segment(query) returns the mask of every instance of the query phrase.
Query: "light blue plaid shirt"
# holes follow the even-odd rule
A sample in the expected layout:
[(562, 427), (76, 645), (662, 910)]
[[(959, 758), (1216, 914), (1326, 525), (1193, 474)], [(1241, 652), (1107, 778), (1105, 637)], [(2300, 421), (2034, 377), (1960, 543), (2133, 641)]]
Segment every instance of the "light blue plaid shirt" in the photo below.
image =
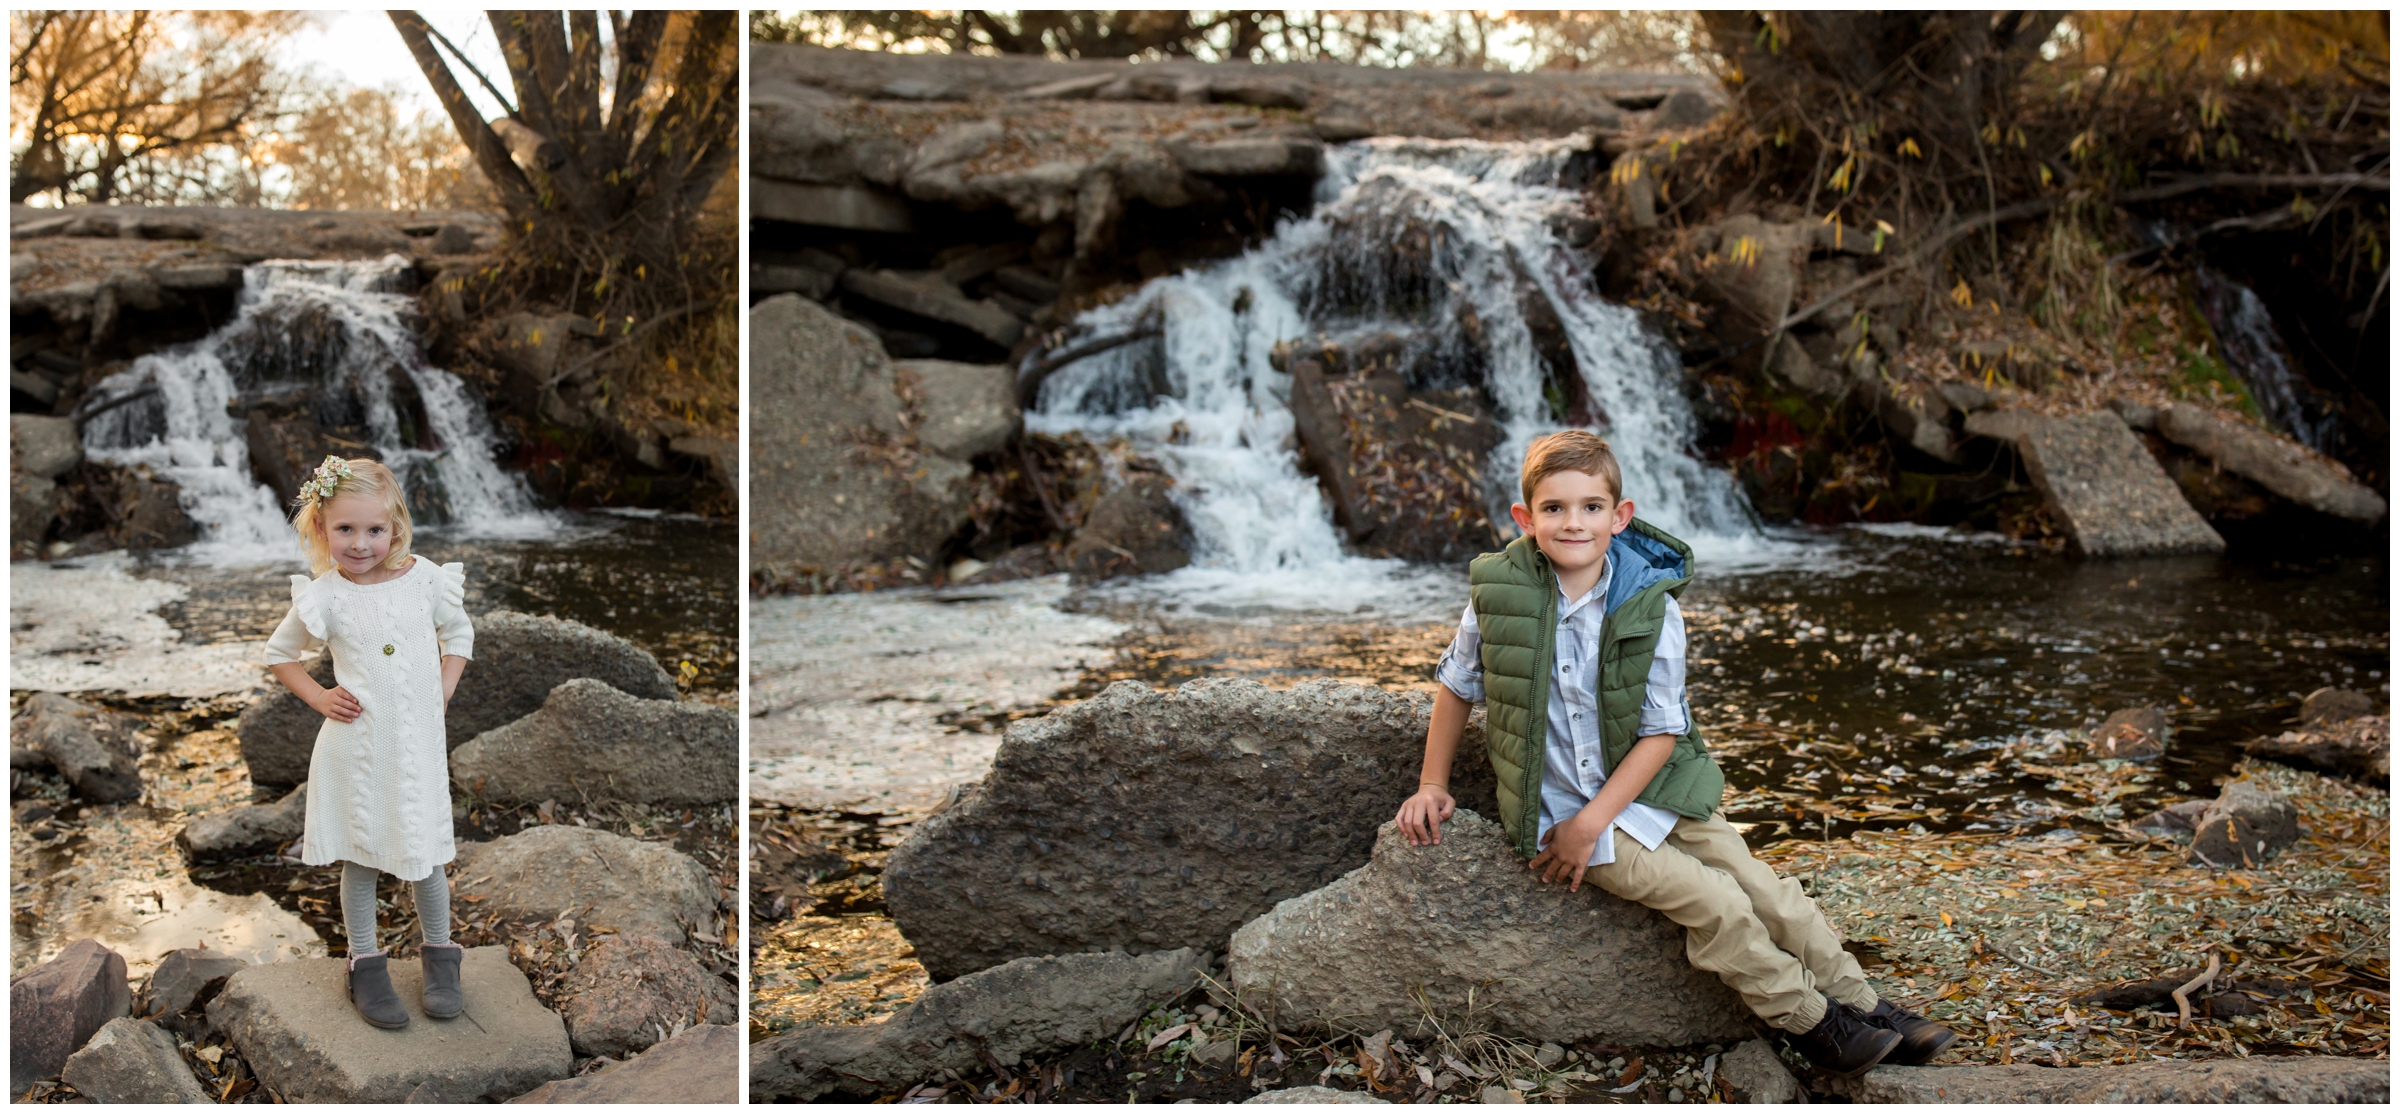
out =
[[(1538, 840), (1558, 822), (1577, 814), (1607, 781), (1596, 692), (1598, 643), (1614, 561), (1609, 561), (1596, 585), (1579, 599), (1565, 600), (1563, 588), (1554, 657), (1560, 670), (1551, 680)], [(1683, 734), (1690, 728), (1685, 695), (1686, 630), (1678, 602), (1669, 596), (1637, 723), (1638, 736)], [(1471, 604), (1463, 614), (1458, 631), (1437, 666), (1437, 679), (1464, 701), (1481, 704), (1485, 698), (1480, 657), (1480, 633)], [(1638, 802), (1628, 804), (1611, 825), (1611, 831), (1621, 828), (1647, 848), (1656, 849), (1679, 819), (1674, 812)], [(1613, 863), (1613, 835), (1605, 832), (1595, 846), (1589, 866)]]

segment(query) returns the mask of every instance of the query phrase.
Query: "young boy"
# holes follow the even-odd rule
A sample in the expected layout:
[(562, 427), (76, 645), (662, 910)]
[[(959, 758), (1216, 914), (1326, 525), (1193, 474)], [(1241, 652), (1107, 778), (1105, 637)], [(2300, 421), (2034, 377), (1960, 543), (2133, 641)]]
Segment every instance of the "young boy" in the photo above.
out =
[(1487, 746), (1499, 783), (1500, 820), (1519, 853), (1546, 882), (1593, 883), (1607, 892), (1662, 912), (1687, 930), (1687, 958), (1731, 985), (1763, 1020), (1790, 1033), (1793, 1046), (1822, 1069), (1853, 1075), (1881, 1062), (1925, 1064), (1956, 1038), (1948, 1029), (1878, 997), (1825, 919), (1798, 884), (1753, 859), (1719, 809), (1725, 778), (1702, 745), (1684, 696), (1685, 631), (1676, 597), (1691, 580), (1689, 547), (1635, 516), (1607, 442), (1584, 431), (1545, 436), (1529, 448), (1522, 472), (1522, 498), (1510, 511), (1525, 536), (1470, 565), (1470, 604), (1437, 670), (1440, 681), (1418, 790), (1396, 817), (1411, 844), (1439, 843), (1440, 825), (1455, 809), (1446, 785), (1471, 702), (1488, 702)]

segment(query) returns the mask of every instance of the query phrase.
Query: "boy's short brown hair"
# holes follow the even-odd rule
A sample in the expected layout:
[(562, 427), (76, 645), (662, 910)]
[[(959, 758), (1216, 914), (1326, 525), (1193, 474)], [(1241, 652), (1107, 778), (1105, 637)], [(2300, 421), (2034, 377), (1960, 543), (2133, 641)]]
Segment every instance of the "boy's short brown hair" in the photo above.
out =
[(1533, 491), (1542, 479), (1564, 471), (1573, 471), (1597, 477), (1605, 483), (1614, 499), (1624, 498), (1619, 465), (1607, 441), (1587, 431), (1568, 430), (1540, 437), (1528, 447), (1522, 469), (1522, 500), (1530, 506)]

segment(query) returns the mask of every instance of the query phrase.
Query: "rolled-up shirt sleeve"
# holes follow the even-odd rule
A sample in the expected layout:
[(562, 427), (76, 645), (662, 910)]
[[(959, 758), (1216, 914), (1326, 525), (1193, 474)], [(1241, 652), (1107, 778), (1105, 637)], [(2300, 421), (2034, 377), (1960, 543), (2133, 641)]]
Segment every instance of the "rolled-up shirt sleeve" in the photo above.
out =
[(1660, 634), (1646, 681), (1644, 697), (1637, 721), (1637, 732), (1640, 737), (1662, 734), (1679, 736), (1689, 731), (1685, 686), (1687, 641), (1685, 624), (1678, 602), (1670, 595), (1666, 603)]
[(1485, 697), (1480, 656), (1480, 634), (1471, 605), (1463, 613), (1456, 635), (1439, 660), (1436, 672), (1437, 680), (1461, 699), (1471, 704), (1484, 702)]

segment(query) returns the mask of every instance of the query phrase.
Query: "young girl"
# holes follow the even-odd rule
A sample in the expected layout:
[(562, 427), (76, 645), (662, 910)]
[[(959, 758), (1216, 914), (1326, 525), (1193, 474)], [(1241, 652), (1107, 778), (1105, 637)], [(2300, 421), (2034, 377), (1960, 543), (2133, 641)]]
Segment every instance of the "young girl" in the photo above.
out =
[[(410, 554), (411, 522), (401, 485), (380, 462), (328, 456), (301, 489), (294, 521), (316, 577), (292, 576), (293, 606), (268, 643), (267, 659), (276, 678), (326, 718), (312, 755), (306, 804), (303, 861), (313, 866), (342, 862), (342, 907), (349, 943), (349, 997), (370, 1025), (403, 1028), (410, 1016), (388, 977), (387, 956), (376, 947), (378, 871), (411, 880), (423, 938), (423, 1011), (432, 1018), (454, 1018), (464, 1007), (459, 975), (463, 950), (449, 941), (450, 899), (444, 866), (454, 858), (444, 711), (472, 653), (472, 626), (463, 609), (464, 571), (461, 564), (438, 566)], [(320, 647), (331, 655), (338, 686), (325, 689), (310, 677), (300, 655)]]

